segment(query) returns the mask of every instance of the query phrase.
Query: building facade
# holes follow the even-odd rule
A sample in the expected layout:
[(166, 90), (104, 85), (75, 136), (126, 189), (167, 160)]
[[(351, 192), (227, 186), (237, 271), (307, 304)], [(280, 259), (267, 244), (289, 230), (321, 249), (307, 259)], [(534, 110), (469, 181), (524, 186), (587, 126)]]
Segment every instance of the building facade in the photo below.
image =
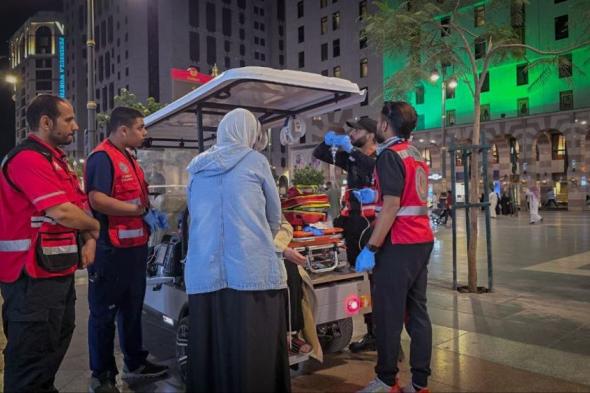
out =
[(383, 84), (383, 64), (382, 57), (378, 55), (364, 36), (364, 17), (375, 9), (370, 0), (348, 0), (344, 1), (330, 0), (294, 0), (286, 2), (286, 24), (287, 68), (291, 69), (316, 73), (332, 77), (341, 77), (356, 83), (361, 88), (367, 89), (367, 99), (361, 104), (355, 107), (313, 118), (307, 121), (307, 133), (300, 143), (289, 148), (281, 147), (276, 136), (273, 141), (273, 162), (278, 172), (285, 172), (288, 168), (289, 154), (310, 149), (322, 140), (325, 132), (334, 126), (345, 126), (345, 121), (365, 116), (375, 117), (381, 108)]
[(55, 94), (66, 98), (67, 92), (65, 81), (65, 30), (61, 14), (53, 12), (38, 12), (24, 23), (11, 37), (9, 41), (10, 68), (12, 73), (16, 78), (14, 94), (15, 106), (15, 119), (16, 129), (15, 140), (17, 144), (26, 138), (28, 127), (26, 120), (26, 108), (29, 102), (38, 94)]
[[(590, 60), (590, 46), (586, 45), (575, 49), (559, 58), (554, 66), (530, 67), (540, 56), (528, 52), (526, 59), (508, 59), (491, 66), (481, 94), (481, 131), (491, 147), (489, 157), (489, 177), (496, 182), (496, 190), (509, 192), (517, 200), (522, 197), (522, 190), (534, 183), (539, 184), (543, 196), (552, 190), (561, 204), (577, 210), (585, 208), (590, 174), (590, 75), (583, 71)], [(434, 83), (425, 81), (408, 97), (419, 114), (418, 130), (415, 135), (415, 142), (422, 150), (435, 174), (442, 175), (442, 155), (449, 155), (443, 146), (441, 124), (444, 118), (447, 137), (446, 144), (470, 142), (473, 120), (473, 98), (466, 84), (460, 80), (454, 91), (446, 91), (443, 102), (442, 79)], [(535, 47), (556, 50), (574, 47), (584, 36), (587, 24), (579, 11), (585, 2), (573, 0), (550, 1), (532, 0), (522, 8), (521, 18), (516, 18), (509, 7), (493, 14), (486, 12), (490, 2), (473, 2), (465, 10), (466, 14), (472, 13), (474, 18), (465, 18), (474, 24), (466, 27), (476, 33), (485, 25), (486, 18), (501, 18), (493, 22), (510, 24), (521, 31), (523, 42)], [(400, 59), (386, 58), (384, 64), (386, 78), (395, 72)], [(450, 189), (450, 163), (445, 177), (435, 184), (436, 191)], [(463, 167), (460, 157), (456, 157), (459, 197), (463, 186)], [(478, 53), (478, 39), (473, 40), (473, 52)], [(442, 74), (453, 75), (453, 67), (447, 67)]]
[[(215, 64), (221, 70), (249, 65), (256, 65), (280, 68), (285, 64), (285, 50), (283, 37), (285, 33), (284, 1), (268, 0), (169, 0), (165, 1), (151, 0), (140, 1), (130, 0), (95, 0), (95, 75), (97, 112), (108, 112), (114, 108), (114, 97), (123, 87), (135, 94), (141, 102), (152, 96), (159, 102), (168, 103), (174, 100), (171, 70), (178, 69), (197, 68), (199, 72), (210, 73)], [(67, 66), (66, 71), (68, 97), (74, 105), (81, 127), (85, 128), (87, 112), (86, 29), (86, 0), (64, 0), (64, 18), (66, 29)], [(88, 153), (89, 147), (83, 133), (79, 133), (76, 147), (80, 156)], [(104, 130), (98, 129), (98, 139), (104, 138)]]

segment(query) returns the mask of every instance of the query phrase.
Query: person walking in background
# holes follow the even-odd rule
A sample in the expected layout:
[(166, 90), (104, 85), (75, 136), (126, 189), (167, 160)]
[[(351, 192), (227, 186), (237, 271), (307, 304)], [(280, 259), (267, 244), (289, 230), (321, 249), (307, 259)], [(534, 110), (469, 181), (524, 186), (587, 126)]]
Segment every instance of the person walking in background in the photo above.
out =
[(190, 324), (188, 350), (187, 392), (290, 392), (290, 379), (287, 340), (286, 292), (287, 280), (285, 266), (277, 254), (273, 240), (281, 225), (281, 204), (270, 166), (265, 156), (253, 149), (262, 126), (252, 113), (244, 109), (235, 109), (225, 115), (219, 124), (216, 144), (194, 158), (187, 168), (190, 178), (187, 190), (187, 201), (190, 218), (189, 241), (185, 272), (186, 289), (189, 299), (189, 312)]
[(530, 218), (529, 223), (532, 224), (543, 221), (543, 217), (539, 215), (540, 195), (540, 191), (538, 186), (535, 184), (530, 186), (526, 192), (528, 197), (530, 209)]
[(488, 196), (490, 205), (490, 217), (492, 218), (496, 218), (497, 216), (498, 196), (496, 192), (492, 189)]

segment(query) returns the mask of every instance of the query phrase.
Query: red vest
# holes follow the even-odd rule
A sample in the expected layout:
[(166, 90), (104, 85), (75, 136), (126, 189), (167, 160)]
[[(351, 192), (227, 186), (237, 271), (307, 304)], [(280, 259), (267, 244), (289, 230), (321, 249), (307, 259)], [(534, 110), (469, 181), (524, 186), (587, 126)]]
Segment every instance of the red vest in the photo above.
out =
[[(406, 141), (392, 145), (388, 148), (400, 156), (404, 165), (405, 173), (404, 186), (400, 202), (400, 207), (391, 229), (390, 236), (392, 244), (413, 244), (433, 242), (434, 238), (430, 224), (428, 213), (427, 201), (428, 195), (428, 179), (429, 169), (417, 149)], [(375, 169), (375, 178), (378, 195), (377, 199), (378, 211), (382, 207), (383, 201), (377, 172)]]
[[(109, 139), (105, 139), (102, 143), (97, 146), (91, 154), (102, 151), (106, 153), (112, 163), (113, 171), (113, 180), (111, 197), (129, 203), (149, 207), (148, 188), (143, 171), (134, 158), (129, 154), (125, 154), (112, 144)], [(142, 216), (108, 216), (108, 232), (109, 238), (114, 247), (125, 248), (146, 245), (149, 239), (149, 233), (148, 228), (144, 221)]]
[[(79, 181), (75, 173), (61, 157), (57, 155), (61, 151), (51, 149), (31, 136), (9, 152), (2, 164), (2, 172), (0, 176), (0, 222), (0, 248), (0, 282), (15, 282), (24, 268), (31, 278), (46, 278), (72, 275), (76, 271), (80, 258), (79, 254), (78, 231), (61, 225), (34, 207), (16, 186), (8, 176), (8, 165), (13, 158), (23, 151), (35, 151), (48, 163), (55, 172), (59, 183), (59, 189), (64, 192), (68, 201), (89, 212), (86, 196), (80, 187)], [(36, 162), (30, 165), (41, 165)]]

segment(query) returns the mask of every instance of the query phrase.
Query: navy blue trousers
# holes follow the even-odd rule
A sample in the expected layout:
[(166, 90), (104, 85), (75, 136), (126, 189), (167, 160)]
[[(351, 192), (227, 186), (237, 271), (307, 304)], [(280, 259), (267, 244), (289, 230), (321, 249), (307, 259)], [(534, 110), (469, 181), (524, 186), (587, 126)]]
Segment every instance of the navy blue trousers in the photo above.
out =
[(143, 349), (142, 336), (141, 317), (146, 285), (147, 246), (128, 248), (116, 248), (100, 240), (98, 241), (95, 263), (88, 269), (89, 277), (89, 290), (88, 297), (90, 312), (88, 330), (88, 335), (90, 366), (94, 377), (99, 377), (106, 372), (118, 373), (114, 353), (115, 321), (118, 329), (120, 347), (124, 355), (124, 362), (129, 370), (133, 370), (142, 365), (149, 353)]

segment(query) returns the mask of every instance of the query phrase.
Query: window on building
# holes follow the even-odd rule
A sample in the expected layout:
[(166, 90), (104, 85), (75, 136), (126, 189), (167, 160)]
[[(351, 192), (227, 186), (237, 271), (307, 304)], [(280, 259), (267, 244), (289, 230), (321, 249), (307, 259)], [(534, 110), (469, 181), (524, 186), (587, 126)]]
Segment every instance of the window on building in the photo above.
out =
[(198, 1), (188, 1), (189, 5), (189, 24), (193, 27), (199, 27), (199, 12), (198, 8), (199, 4)]
[(104, 47), (107, 43), (107, 27), (106, 20), (103, 20), (101, 24), (101, 42)]
[(255, 51), (254, 56), (255, 60), (259, 60), (260, 56), (258, 51)]
[(517, 100), (517, 115), (520, 116), (524, 116), (529, 115), (529, 99), (527, 98), (521, 98)]
[(196, 32), (189, 32), (189, 50), (190, 60), (193, 62), (198, 63), (200, 60), (200, 51), (199, 34)]
[(305, 53), (303, 52), (299, 52), (298, 55), (298, 67), (301, 68), (305, 67)]
[(574, 109), (573, 95), (573, 91), (572, 90), (568, 90), (566, 91), (562, 91), (559, 93), (560, 110), (570, 110)]
[(320, 0), (320, 8), (325, 8), (327, 6), (328, 2), (327, 0)]
[(240, 9), (245, 9), (246, 7), (246, 0), (237, 0), (237, 4)]
[(558, 63), (559, 71), (559, 78), (564, 78), (573, 76), (572, 75), (573, 70), (572, 63), (572, 56), (571, 54), (567, 54), (559, 57)]
[(333, 57), (335, 58), (340, 56), (340, 40), (338, 39), (334, 40), (333, 41)]
[(227, 36), (231, 36), (232, 34), (232, 14), (231, 10), (227, 8), (223, 8), (222, 11), (222, 31), (223, 35)]
[(363, 78), (368, 76), (368, 60), (367, 58), (363, 58), (360, 62), (360, 77)]
[(215, 4), (207, 2), (206, 7), (206, 26), (208, 31), (211, 32), (215, 32), (216, 30), (216, 13)]
[(554, 18), (554, 28), (555, 40), (559, 40), (564, 39), (569, 37), (569, 30), (568, 15), (563, 15)]
[(278, 28), (279, 36), (281, 36), (281, 38), (284, 34), (284, 27), (283, 25), (279, 25)]
[(260, 39), (260, 44), (261, 46), (265, 46), (265, 39), (263, 38)]
[(114, 84), (112, 81), (109, 85), (109, 106), (110, 108), (114, 108), (114, 98), (115, 94), (114, 89)]
[(284, 55), (280, 54), (282, 55), (279, 55), (279, 65), (282, 66), (284, 65)]
[(259, 22), (255, 21), (254, 24), (254, 29), (257, 30), (259, 29)]
[(284, 50), (284, 42), (283, 40), (279, 40), (278, 45), (279, 50), (282, 51)]
[(445, 93), (446, 99), (451, 99), (455, 98), (455, 94), (456, 88), (449, 87), (447, 83), (447, 85), (445, 85)]
[(526, 5), (524, 2), (516, 1), (511, 1), (511, 26), (513, 31), (517, 37), (520, 43), (525, 43), (525, 31), (526, 9)]
[(254, 40), (254, 42), (257, 46), (259, 43), (259, 37), (255, 37)]
[(451, 20), (450, 16), (446, 16), (446, 17), (441, 18), (440, 22), (441, 36), (441, 37), (445, 37), (450, 35), (451, 34), (450, 25)]
[(415, 95), (416, 97), (415, 101), (417, 105), (424, 104), (424, 99), (425, 91), (424, 86), (417, 86), (415, 91)]
[(304, 15), (304, 5), (303, 1), (299, 1), (297, 4), (297, 16), (298, 18), (302, 18)]
[(208, 35), (207, 40), (207, 58), (206, 60), (208, 65), (214, 65), (216, 62), (216, 38)]
[(359, 48), (362, 49), (366, 48), (368, 45), (368, 41), (365, 29), (361, 29), (359, 35)]
[[(490, 88), (490, 75), (489, 70), (486, 74), (486, 76), (482, 84), (481, 92), (489, 92)], [(481, 79), (481, 74), (479, 76)]]
[(445, 122), (446, 126), (453, 126), (456, 122), (456, 111), (454, 110), (448, 110), (446, 111)]
[(244, 67), (245, 65), (245, 61), (244, 60), (240, 60), (240, 67)]
[(106, 86), (105, 85), (102, 89), (102, 106), (105, 111), (109, 110), (108, 109), (108, 101), (109, 103), (108, 96), (108, 87)]
[(329, 70), (326, 69), (321, 71), (321, 75), (326, 76), (330, 75), (329, 74)]
[(476, 6), (474, 9), (474, 26), (477, 27), (483, 26), (485, 23), (485, 6), (483, 5), (479, 5), (481, 6)]
[(78, 19), (79, 29), (82, 30), (85, 28), (86, 24), (86, 11), (84, 6), (83, 5), (79, 5), (78, 10)]
[(552, 160), (562, 160), (566, 157), (567, 153), (567, 149), (565, 136), (560, 133), (551, 133), (552, 155)]
[(528, 83), (528, 63), (523, 63), (516, 66), (516, 72), (517, 86), (529, 84)]
[(336, 77), (341, 77), (341, 66), (337, 66), (333, 67), (333, 76)]
[(334, 12), (332, 16), (332, 28), (334, 31), (339, 29), (340, 25), (340, 12)]
[(264, 32), (265, 30), (265, 25), (266, 24), (262, 23), (260, 25), (260, 30)]
[(363, 20), (362, 19), (367, 16), (368, 12), (367, 5), (367, 1), (365, 0), (363, 0), (359, 2), (359, 19)]
[(485, 122), (485, 121), (489, 121), (491, 118), (490, 106), (489, 104), (485, 104), (480, 106), (480, 121)]
[(416, 129), (420, 130), (425, 128), (425, 119), (424, 114), (418, 114), (417, 117), (417, 122)]
[(107, 52), (105, 54), (105, 78), (109, 79), (111, 72), (111, 61), (110, 54), (111, 53)]
[(422, 149), (421, 154), (422, 158), (424, 161), (428, 166), (429, 167), (431, 167), (431, 161), (432, 163), (431, 157), (431, 153), (430, 149), (426, 148), (424, 149)]
[(240, 24), (244, 24), (245, 22), (245, 17), (243, 13), (240, 13), (239, 16), (239, 22)]
[(265, 53), (261, 53), (260, 55), (260, 59), (261, 61), (265, 61)]
[(299, 26), (298, 29), (298, 43), (300, 43), (304, 42), (304, 26)]
[(229, 52), (231, 48), (230, 41), (226, 40), (224, 42), (224, 50), (225, 52)]
[(241, 56), (244, 56), (245, 54), (245, 45), (241, 44), (239, 50)]
[(328, 45), (327, 43), (323, 43), (321, 46), (321, 61), (326, 61), (328, 58)]
[(328, 18), (329, 17), (325, 16), (321, 18), (321, 24), (320, 31), (322, 35), (327, 33), (328, 29)]
[(491, 152), (492, 163), (494, 164), (498, 164), (499, 162), (499, 156), (497, 144), (493, 143), (495, 144), (492, 144), (490, 154)]
[(104, 79), (104, 66), (103, 57), (101, 56), (99, 56), (98, 61), (98, 80), (101, 81)]
[(109, 43), (113, 43), (114, 38), (113, 21), (113, 17), (112, 15), (108, 17), (108, 41)]
[(240, 29), (239, 32), (239, 36), (240, 40), (244, 40), (245, 38), (245, 31), (244, 29)]
[(485, 55), (486, 47), (486, 43), (484, 38), (480, 37), (479, 37), (474, 40), (474, 55), (476, 59), (480, 59), (481, 58)]

